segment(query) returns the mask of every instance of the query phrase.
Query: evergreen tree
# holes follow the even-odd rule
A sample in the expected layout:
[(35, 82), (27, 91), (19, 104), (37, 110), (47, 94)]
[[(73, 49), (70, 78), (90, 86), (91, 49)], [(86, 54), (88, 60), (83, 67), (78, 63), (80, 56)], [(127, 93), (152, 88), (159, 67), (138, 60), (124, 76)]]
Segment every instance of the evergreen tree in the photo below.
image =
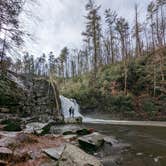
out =
[(97, 69), (100, 63), (100, 66), (102, 62), (101, 53), (101, 49), (100, 45), (101, 39), (101, 18), (99, 14), (99, 12), (100, 6), (97, 6), (93, 0), (89, 0), (89, 1), (86, 6), (86, 8), (87, 12), (88, 12), (86, 17), (87, 21), (86, 26), (86, 32), (83, 33), (83, 35), (87, 37), (88, 41), (90, 38), (90, 42), (92, 42), (93, 58), (94, 77), (95, 79), (96, 77)]

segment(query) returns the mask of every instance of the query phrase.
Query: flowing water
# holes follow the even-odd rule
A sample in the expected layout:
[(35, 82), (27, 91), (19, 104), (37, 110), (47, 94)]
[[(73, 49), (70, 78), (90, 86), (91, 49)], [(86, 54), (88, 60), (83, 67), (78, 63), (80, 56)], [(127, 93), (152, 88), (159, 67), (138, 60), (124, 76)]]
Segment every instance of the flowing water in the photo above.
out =
[(60, 96), (61, 102), (62, 112), (65, 118), (66, 118), (70, 117), (69, 110), (71, 107), (75, 109), (74, 110), (75, 117), (84, 117), (80, 114), (79, 109), (80, 111), (79, 106), (76, 101), (77, 100), (71, 99), (69, 99), (63, 96)]
[[(131, 148), (129, 152), (123, 155), (123, 162), (120, 164), (123, 166), (166, 166), (166, 122), (136, 121), (128, 121), (106, 120), (97, 118), (87, 117), (80, 114), (79, 110), (79, 106), (75, 100), (71, 100), (61, 96), (62, 108), (63, 114), (64, 112), (65, 117), (69, 117), (68, 109), (72, 106), (75, 110), (75, 116), (80, 116), (83, 118), (84, 126), (96, 129), (98, 131), (103, 134), (115, 136), (115, 137), (123, 142), (131, 144)], [(100, 114), (99, 117), (103, 117)]]

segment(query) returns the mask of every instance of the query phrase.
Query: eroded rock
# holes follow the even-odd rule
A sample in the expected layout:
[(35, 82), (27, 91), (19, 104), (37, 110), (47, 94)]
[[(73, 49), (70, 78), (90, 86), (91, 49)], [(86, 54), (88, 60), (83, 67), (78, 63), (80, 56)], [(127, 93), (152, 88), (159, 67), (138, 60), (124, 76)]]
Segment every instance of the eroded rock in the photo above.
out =
[(78, 140), (81, 147), (82, 148), (89, 151), (95, 151), (101, 147), (103, 145), (104, 141), (104, 135), (100, 134), (101, 133), (94, 132), (94, 133), (84, 136), (80, 137)]
[(69, 144), (66, 144), (66, 146), (63, 153), (61, 158), (60, 159), (58, 164), (60, 165), (58, 166), (102, 166), (102, 163), (96, 158), (95, 157), (88, 154), (83, 151), (77, 147), (73, 145)]
[(42, 151), (49, 156), (54, 159), (57, 160), (60, 158), (65, 148), (65, 145), (61, 145), (61, 146), (54, 148), (43, 149)]

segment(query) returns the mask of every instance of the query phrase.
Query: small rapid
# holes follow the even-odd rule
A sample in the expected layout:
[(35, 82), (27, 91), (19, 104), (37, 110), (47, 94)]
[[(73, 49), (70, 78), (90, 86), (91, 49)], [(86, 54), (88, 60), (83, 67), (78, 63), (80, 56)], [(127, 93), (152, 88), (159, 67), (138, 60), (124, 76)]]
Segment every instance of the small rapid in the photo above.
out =
[(116, 120), (109, 120), (99, 119), (91, 118), (84, 116), (80, 113), (80, 109), (79, 105), (75, 99), (69, 99), (63, 96), (60, 96), (61, 104), (61, 106), (62, 112), (65, 118), (66, 118), (70, 117), (69, 111), (70, 107), (74, 108), (74, 116), (77, 117), (82, 117), (83, 119), (83, 123), (87, 123), (100, 124), (105, 124), (120, 125), (137, 126), (153, 126), (162, 127), (166, 127), (166, 122), (154, 121), (132, 121)]

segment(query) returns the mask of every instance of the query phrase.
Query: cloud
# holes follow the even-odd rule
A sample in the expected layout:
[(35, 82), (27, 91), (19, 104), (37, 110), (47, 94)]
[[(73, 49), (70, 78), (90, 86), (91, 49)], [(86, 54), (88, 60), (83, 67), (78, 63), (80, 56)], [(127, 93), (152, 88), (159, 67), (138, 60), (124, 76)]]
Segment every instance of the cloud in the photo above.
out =
[[(35, 55), (40, 56), (43, 52), (48, 53), (52, 50), (57, 56), (60, 51), (64, 46), (68, 46), (69, 48), (73, 48), (77, 47), (78, 49), (81, 45), (82, 39), (81, 33), (85, 28), (85, 18), (82, 16), (85, 16), (85, 5), (88, 0), (38, 0), (40, 5), (34, 5), (30, 7), (33, 12), (33, 16), (36, 18), (40, 18), (39, 20), (35, 19), (31, 19), (29, 20), (22, 16), (22, 21), (24, 22), (25, 30), (30, 32), (35, 37), (35, 41), (26, 40), (25, 46), (27, 47), (24, 49)], [(119, 15), (127, 18), (131, 23), (134, 17), (134, 4), (136, 3), (140, 4), (141, 15), (141, 19), (144, 18), (145, 12), (146, 7), (150, 0), (145, 0), (140, 2), (139, 0), (97, 0), (97, 3), (102, 5), (101, 13), (107, 8), (110, 8), (117, 11)]]

